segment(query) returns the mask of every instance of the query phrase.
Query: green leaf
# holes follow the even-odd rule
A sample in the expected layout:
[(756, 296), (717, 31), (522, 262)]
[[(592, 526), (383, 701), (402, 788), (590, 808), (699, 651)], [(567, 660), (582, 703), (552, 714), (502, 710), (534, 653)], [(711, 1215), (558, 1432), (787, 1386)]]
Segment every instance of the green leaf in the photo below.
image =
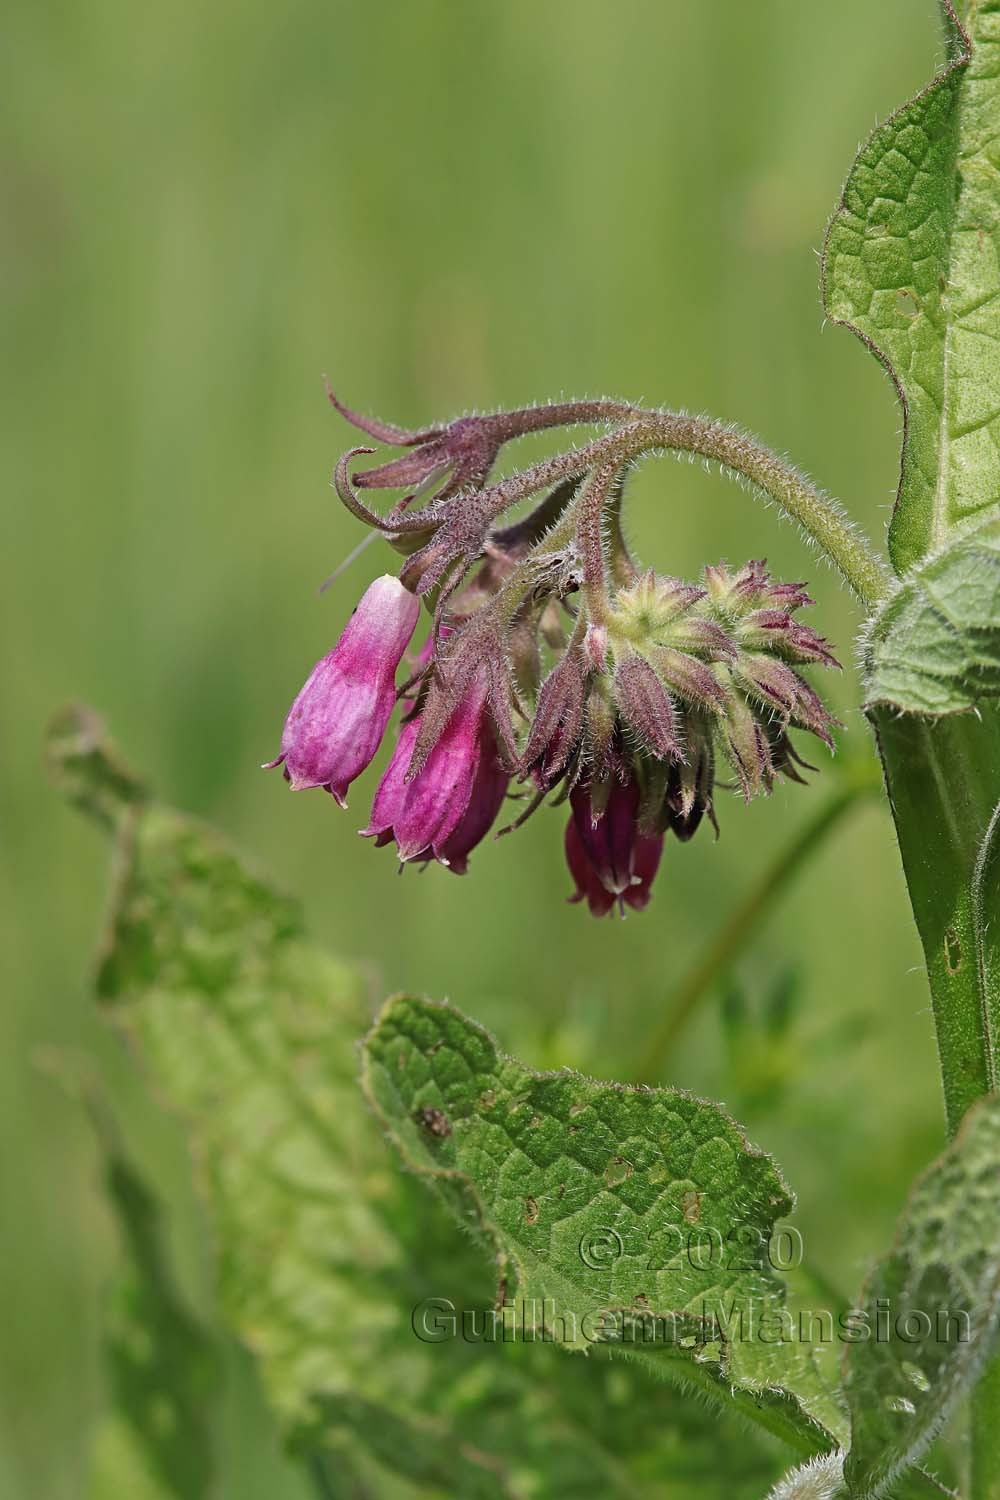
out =
[(889, 370), (903, 405), (905, 427), (900, 484), (889, 536), (891, 559), (900, 574), (948, 543), (953, 529), (974, 516), (985, 520), (1000, 499), (1000, 200), (998, 185), (997, 121), (1000, 116), (1000, 0), (979, 0), (963, 8), (966, 32), (949, 3), (944, 4), (947, 64), (932, 84), (877, 128), (858, 155), (828, 229), (824, 255), (824, 302), (830, 318), (855, 330)]
[(429, 1178), (460, 1219), (492, 1253), (518, 1331), (529, 1337), (544, 1334), (579, 1350), (604, 1341), (734, 1406), (808, 1454), (832, 1447), (843, 1418), (812, 1348), (793, 1336), (783, 1339), (784, 1286), (767, 1259), (773, 1226), (793, 1202), (771, 1159), (753, 1147), (721, 1108), (674, 1090), (637, 1088), (594, 1082), (569, 1071), (538, 1075), (500, 1053), (486, 1032), (447, 1006), (400, 996), (387, 1004), (364, 1046), (363, 1084), (408, 1167)]
[[(776, 1475), (775, 1455), (752, 1433), (721, 1430), (718, 1417), (597, 1349), (592, 1359), (570, 1361), (552, 1345), (512, 1346), (480, 1333), (429, 1346), (413, 1334), (413, 1312), (430, 1297), (446, 1297), (487, 1333), (495, 1288), (471, 1242), (456, 1245), (452, 1226), (418, 1183), (395, 1171), (357, 1084), (355, 1039), (371, 1021), (359, 975), (306, 943), (296, 905), (277, 895), (210, 828), (155, 804), (113, 760), (94, 716), (78, 708), (60, 718), (49, 745), (54, 771), (73, 800), (117, 832), (115, 896), (97, 977), (105, 1015), (127, 1038), (152, 1090), (184, 1126), (214, 1252), (220, 1318), (254, 1354), (269, 1402), (320, 1496), (376, 1494), (383, 1500), (444, 1500), (457, 1493), (507, 1500), (573, 1500), (594, 1485), (619, 1500), (756, 1499)], [(140, 1260), (152, 1282), (133, 1292), (139, 1306), (167, 1294), (167, 1266), (158, 1249)], [(152, 1189), (132, 1195), (155, 1218)], [(147, 1431), (138, 1391), (124, 1393)], [(217, 1399), (202, 1385), (206, 1409)]]
[(105, 1133), (106, 1187), (125, 1241), (127, 1271), (117, 1285), (113, 1302), (105, 1313), (104, 1340), (116, 1408), (142, 1440), (147, 1462), (160, 1485), (180, 1500), (206, 1500), (215, 1494), (215, 1421), (222, 1369), (212, 1335), (191, 1312), (176, 1284), (164, 1249), (160, 1207), (118, 1145)]
[(49, 1059), (72, 1093), (86, 1101), (101, 1152), (108, 1198), (121, 1239), (121, 1259), (104, 1302), (101, 1333), (113, 1407), (95, 1434), (87, 1493), (91, 1500), (125, 1494), (140, 1500), (210, 1500), (306, 1500), (308, 1480), (281, 1451), (249, 1360), (209, 1309), (195, 1311), (178, 1273), (166, 1205), (125, 1146), (125, 1134), (110, 1095), (98, 1079), (82, 1075), (69, 1057)]
[(931, 717), (964, 712), (979, 701), (1000, 696), (1000, 519), (993, 519), (975, 529), (966, 528), (944, 551), (917, 566), (881, 610), (872, 627), (867, 644), (867, 694), (869, 708), (885, 705), (894, 710)]
[(896, 1476), (920, 1456), (981, 1367), (995, 1336), (1000, 1304), (1000, 1097), (982, 1100), (970, 1112), (955, 1140), (915, 1187), (899, 1225), (894, 1249), (876, 1268), (865, 1288), (861, 1304), (870, 1317), (870, 1337), (849, 1346), (845, 1374), (852, 1421), (852, 1441), (844, 1472), (851, 1494), (865, 1500), (885, 1495)]

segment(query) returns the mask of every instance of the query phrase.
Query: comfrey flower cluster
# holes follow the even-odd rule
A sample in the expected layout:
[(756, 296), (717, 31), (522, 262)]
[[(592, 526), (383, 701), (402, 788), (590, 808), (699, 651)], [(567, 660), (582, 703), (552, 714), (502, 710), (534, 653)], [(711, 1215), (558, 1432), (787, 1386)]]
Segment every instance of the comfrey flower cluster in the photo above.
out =
[[(377, 790), (365, 836), (395, 847), (401, 863), (437, 861), (460, 875), (511, 795), (524, 800), (515, 828), (547, 798), (570, 805), (564, 847), (576, 894), (595, 915), (647, 905), (667, 833), (688, 841), (705, 818), (714, 826), (718, 766), (746, 799), (770, 790), (777, 775), (801, 781), (791, 730), (804, 730), (831, 746), (833, 719), (797, 668), (838, 665), (823, 638), (794, 617), (810, 600), (802, 585), (772, 582), (762, 562), (706, 568), (698, 585), (638, 568), (620, 527), (626, 469), (643, 452), (662, 445), (663, 415), (608, 402), (572, 403), (460, 420), (414, 433), (356, 416), (330, 397), (346, 417), (377, 440), (406, 450), (400, 457), (348, 477), (351, 461), (371, 448), (352, 449), (337, 465), (335, 483), (345, 505), (405, 557), (399, 576), (384, 575), (368, 587), (335, 648), (317, 664), (289, 711), (277, 760), (293, 790), (324, 786), (343, 807), (349, 785), (373, 760), (399, 700), (402, 716), (394, 752)], [(587, 445), (493, 484), (489, 477), (502, 445), (524, 433), (575, 422), (608, 423), (608, 431)], [(420, 619), (422, 599), (428, 608), (429, 634), (400, 686), (396, 680)], [(367, 507), (358, 491), (395, 488), (406, 492), (384, 516)], [(509, 506), (538, 494), (534, 509), (511, 525), (496, 524)]]

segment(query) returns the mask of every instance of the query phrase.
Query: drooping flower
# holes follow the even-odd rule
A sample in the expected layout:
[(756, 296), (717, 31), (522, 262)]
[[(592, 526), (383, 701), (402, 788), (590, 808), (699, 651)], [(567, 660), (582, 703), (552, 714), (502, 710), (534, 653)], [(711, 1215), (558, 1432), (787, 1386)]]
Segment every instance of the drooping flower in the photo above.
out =
[(507, 794), (510, 778), (498, 755), (495, 736), (488, 717), (484, 715), (480, 729), (480, 752), (467, 807), (455, 829), (441, 844), (439, 858), (455, 874), (467, 874), (469, 854), (488, 834), (500, 812)]
[(567, 863), (578, 888), (570, 901), (586, 900), (592, 914), (599, 917), (625, 905), (640, 910), (648, 904), (651, 884), (658, 870), (663, 844), (663, 834), (643, 832), (639, 818), (640, 791), (634, 780), (624, 784), (617, 780), (601, 786), (582, 781), (570, 795), (572, 814), (567, 827), (565, 848)]
[(395, 673), (415, 629), (420, 611), (419, 601), (393, 575), (384, 575), (370, 584), (333, 650), (318, 662), (289, 710), (283, 731), (280, 754), (267, 768), (282, 766), (293, 791), (325, 786), (342, 807), (350, 783), (368, 766), (377, 751), (395, 704)]
[(424, 762), (415, 769), (415, 753), (422, 728), (420, 712), (415, 713), (402, 727), (396, 749), (376, 793), (370, 824), (363, 832), (381, 845), (395, 840), (400, 863), (434, 859), (464, 874), (469, 852), (487, 834), (499, 811), (510, 780), (499, 759), (495, 732), (487, 704), (489, 679), (483, 670), (468, 684)]

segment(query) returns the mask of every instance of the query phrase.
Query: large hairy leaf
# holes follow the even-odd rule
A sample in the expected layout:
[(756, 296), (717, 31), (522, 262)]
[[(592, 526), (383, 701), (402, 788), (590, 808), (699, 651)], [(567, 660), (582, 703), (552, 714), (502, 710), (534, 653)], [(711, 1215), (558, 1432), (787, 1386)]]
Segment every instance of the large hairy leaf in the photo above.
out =
[(954, 1129), (976, 1097), (996, 1086), (995, 1046), (998, 1006), (991, 923), (976, 865), (1000, 792), (1000, 208), (1000, 0), (943, 1), (947, 63), (930, 85), (877, 129), (858, 155), (828, 230), (824, 259), (824, 297), (829, 316), (857, 331), (892, 374), (903, 405), (905, 424), (900, 481), (888, 542), (900, 582), (871, 623), (865, 644), (867, 711), (877, 734), (908, 885), (927, 962), (950, 1126)]
[[(457, 1494), (494, 1500), (573, 1500), (593, 1486), (622, 1499), (756, 1500), (775, 1476), (777, 1457), (752, 1434), (720, 1428), (718, 1417), (598, 1348), (591, 1359), (570, 1360), (552, 1345), (512, 1346), (489, 1334), (495, 1283), (471, 1242), (456, 1242), (450, 1222), (415, 1181), (395, 1171), (356, 1081), (356, 1039), (371, 1020), (359, 975), (306, 942), (296, 905), (275, 894), (212, 829), (154, 803), (111, 754), (92, 715), (76, 709), (54, 726), (50, 754), (67, 794), (116, 833), (116, 892), (97, 985), (107, 1017), (127, 1038), (154, 1093), (184, 1124), (214, 1252), (220, 1320), (253, 1353), (272, 1412), (319, 1496), (378, 1495), (381, 1500), (443, 1500)], [(107, 1341), (121, 1379), (109, 1471), (132, 1474), (121, 1428), (128, 1422), (161, 1493), (228, 1495), (216, 1433), (220, 1358), (209, 1330), (188, 1313), (163, 1240), (163, 1203), (124, 1149), (120, 1132), (103, 1131), (112, 1201), (128, 1252)], [(426, 1343), (414, 1330), (419, 1310), (443, 1299), (455, 1308), (456, 1336), (441, 1344)], [(171, 1408), (167, 1429), (153, 1388), (158, 1378)]]
[[(841, 1466), (837, 1441), (847, 1438), (835, 1372), (819, 1362), (842, 1345), (823, 1344), (786, 1310), (784, 1287), (768, 1253), (773, 1227), (793, 1201), (771, 1159), (756, 1149), (720, 1107), (676, 1090), (628, 1087), (594, 1081), (571, 1071), (536, 1073), (500, 1052), (486, 1031), (447, 1005), (403, 996), (389, 1000), (364, 1044), (363, 1084), (407, 1167), (426, 1179), (490, 1256), (500, 1277), (497, 1321), (513, 1337), (551, 1339), (572, 1347), (617, 1350), (732, 1407), (801, 1450), (829, 1460), (805, 1467), (781, 1494), (834, 1495)], [(913, 1468), (899, 1481), (899, 1500), (945, 1494), (934, 1479)]]
[(785, 1323), (784, 1288), (767, 1255), (775, 1221), (790, 1210), (793, 1201), (772, 1160), (753, 1147), (721, 1108), (678, 1091), (603, 1085), (570, 1072), (536, 1074), (500, 1053), (487, 1033), (448, 1006), (402, 997), (389, 1002), (364, 1045), (364, 1084), (408, 1166), (432, 1180), (468, 1228), (488, 1245), (498, 1264), (502, 1291), (520, 1334), (545, 1334), (577, 1349), (607, 1341), (736, 1406), (807, 1453), (831, 1447), (843, 1417), (813, 1351)]
[(948, 61), (936, 80), (877, 129), (857, 157), (828, 230), (824, 256), (824, 298), (829, 317), (856, 330), (890, 372), (903, 405), (905, 425), (900, 485), (889, 537), (893, 563), (901, 573), (948, 543), (953, 529), (972, 517), (985, 518), (1000, 500), (1000, 198), (997, 191), (997, 123), (1000, 118), (1000, 0), (968, 0), (961, 8), (963, 25), (949, 0), (944, 3)]
[(852, 1495), (867, 1500), (887, 1494), (896, 1475), (919, 1457), (981, 1367), (995, 1338), (1000, 1305), (1000, 1099), (993, 1095), (972, 1108), (953, 1144), (916, 1185), (900, 1223), (894, 1248), (877, 1266), (862, 1295), (870, 1336), (849, 1346), (846, 1364), (846, 1388), (851, 1410), (852, 1441), (844, 1472)]

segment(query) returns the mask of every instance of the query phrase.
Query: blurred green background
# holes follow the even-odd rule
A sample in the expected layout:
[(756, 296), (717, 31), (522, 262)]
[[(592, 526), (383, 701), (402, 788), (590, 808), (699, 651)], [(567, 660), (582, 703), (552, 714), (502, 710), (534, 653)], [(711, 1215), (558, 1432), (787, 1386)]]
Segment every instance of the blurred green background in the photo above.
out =
[[(88, 1430), (104, 1399), (96, 1332), (112, 1238), (81, 1113), (36, 1065), (40, 1048), (110, 1051), (90, 1008), (86, 980), (107, 886), (104, 842), (57, 801), (39, 767), (44, 721), (70, 695), (92, 701), (163, 796), (216, 822), (307, 904), (315, 936), (370, 965), (377, 993), (401, 986), (453, 999), (528, 1061), (626, 1078), (673, 985), (760, 869), (825, 796), (824, 777), (747, 809), (724, 799), (721, 840), (671, 848), (647, 914), (601, 925), (565, 902), (561, 812), (543, 812), (517, 836), (477, 852), (470, 878), (397, 876), (393, 859), (356, 839), (376, 772), (356, 788), (346, 817), (320, 795), (295, 797), (256, 768), (276, 751), (285, 707), (374, 571), (394, 564), (373, 548), (320, 599), (315, 587), (360, 537), (327, 484), (349, 432), (323, 400), (322, 371), (349, 402), (405, 424), (560, 395), (614, 394), (736, 418), (794, 457), (881, 539), (895, 483), (900, 421), (891, 389), (855, 339), (821, 325), (816, 248), (859, 139), (929, 76), (939, 46), (933, 0), (684, 4), (677, 0), (432, 0), (366, 6), (303, 0), (138, 7), (115, 0), (17, 5), (5, 28), (2, 98), (3, 423), (8, 525), (4, 595), (4, 852), (0, 909), (7, 963), (0, 1048), (4, 1290), (2, 1494), (58, 1500), (88, 1493)], [(728, 1102), (797, 1188), (808, 1261), (850, 1291), (887, 1235), (911, 1173), (934, 1152), (941, 1130), (928, 1000), (888, 817), (874, 802), (845, 823), (755, 937), (733, 980), (750, 1007), (788, 972), (798, 976), (792, 1017), (770, 1076), (762, 1021), (737, 1062), (714, 993), (669, 1059), (663, 1078)], [(773, 515), (701, 468), (664, 462), (646, 468), (633, 490), (629, 523), (640, 556), (666, 571), (692, 574), (705, 561), (765, 554), (783, 577), (809, 576), (820, 604), (812, 614), (849, 666), (833, 690), (854, 753), (866, 751), (851, 644), (859, 616), (832, 576)], [(157, 1127), (135, 1088), (136, 1132)]]

